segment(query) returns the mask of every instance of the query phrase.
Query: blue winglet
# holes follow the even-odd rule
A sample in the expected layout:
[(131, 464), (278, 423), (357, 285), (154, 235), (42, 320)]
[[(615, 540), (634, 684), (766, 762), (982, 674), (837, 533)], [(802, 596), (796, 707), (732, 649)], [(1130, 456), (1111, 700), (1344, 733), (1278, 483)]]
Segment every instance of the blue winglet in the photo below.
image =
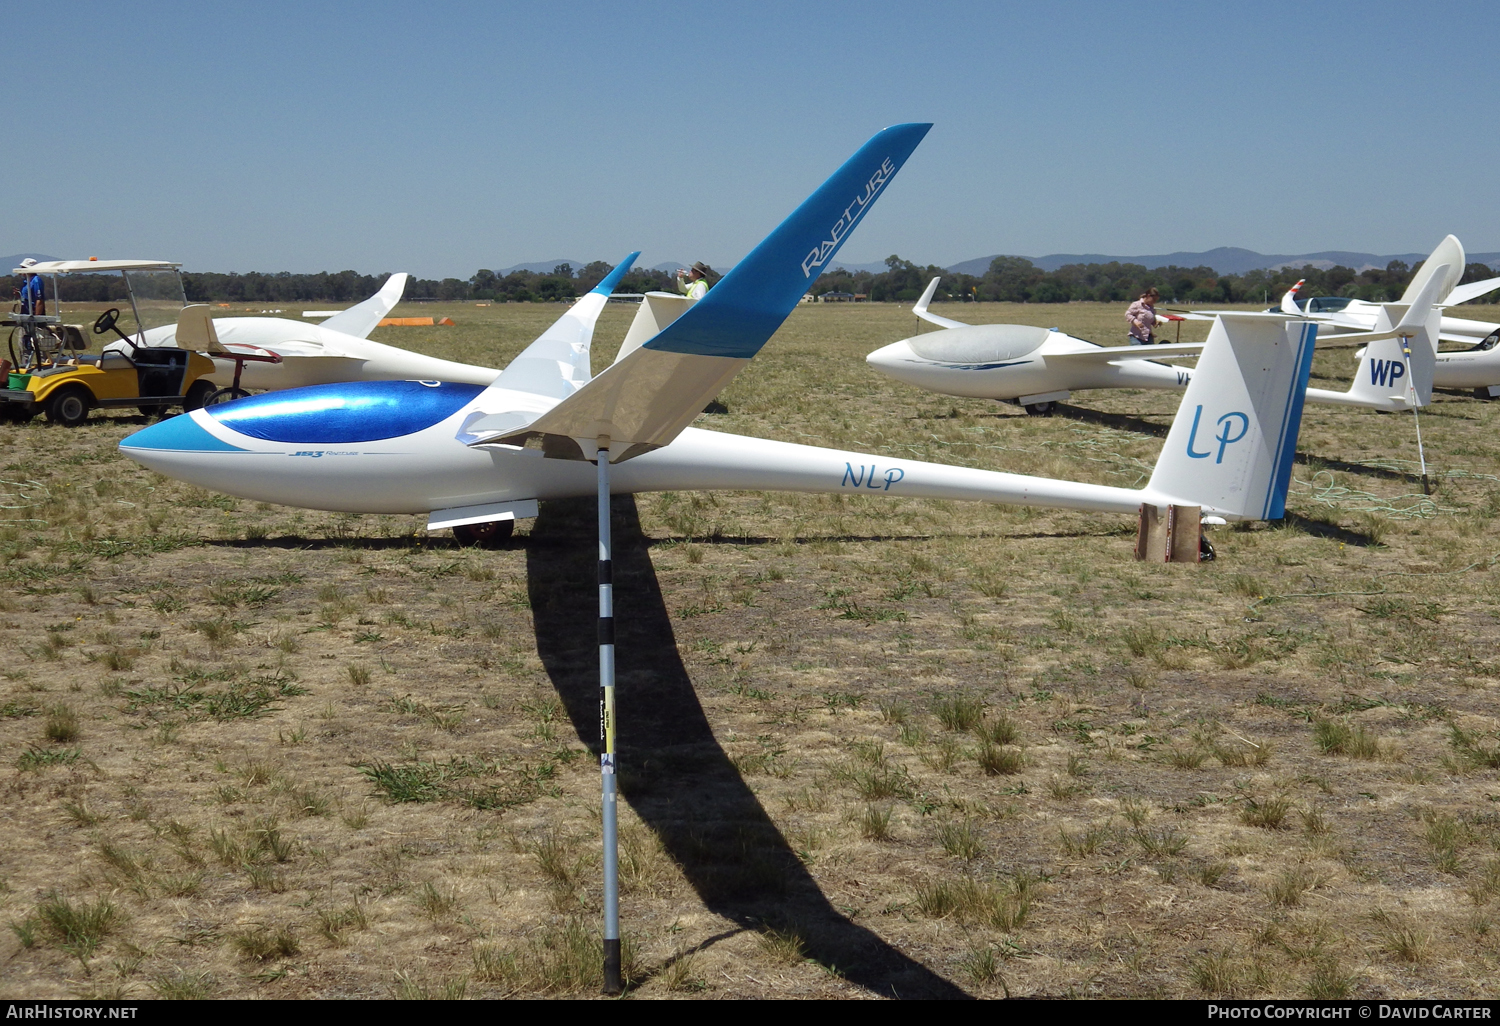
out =
[(903, 124), (884, 129), (872, 138), (696, 304), (642, 347), (671, 352), (747, 359), (753, 357), (781, 325), (932, 126), (928, 124)]
[(630, 254), (596, 285), (590, 292), (607, 296), (611, 295), (618, 283), (631, 268), (634, 262), (640, 255), (640, 251), (635, 251)]

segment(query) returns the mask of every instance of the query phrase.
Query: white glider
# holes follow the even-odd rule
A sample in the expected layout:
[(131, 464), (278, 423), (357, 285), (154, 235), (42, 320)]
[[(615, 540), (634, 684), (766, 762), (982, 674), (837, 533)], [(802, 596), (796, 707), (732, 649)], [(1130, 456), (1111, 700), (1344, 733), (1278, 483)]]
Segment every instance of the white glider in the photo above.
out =
[[(516, 517), (535, 516), (538, 500), (594, 495), (601, 475), (589, 462), (605, 456), (613, 493), (707, 489), (819, 492), (969, 500), (1133, 514), (1142, 503), (1195, 505), (1231, 520), (1273, 519), (1282, 517), (1317, 327), (1304, 319), (1273, 313), (1225, 314), (1214, 326), (1149, 484), (1139, 490), (985, 471), (769, 440), (688, 427), (701, 408), (761, 350), (931, 126), (899, 125), (877, 134), (698, 303), (645, 302), (613, 365), (591, 377), (588, 337), (568, 315), (521, 354), (489, 388), (431, 381), (364, 382), (328, 385), (257, 396), (179, 416), (137, 432), (120, 443), (122, 453), (161, 473), (219, 491), (282, 504), (352, 512), (429, 513), (429, 529), (452, 527), (462, 540), (507, 537)], [(604, 303), (603, 295), (589, 295), (579, 305)]]
[[(917, 316), (944, 329), (900, 340), (867, 355), (867, 364), (887, 376), (933, 392), (1016, 403), (1034, 415), (1047, 415), (1074, 391), (1102, 388), (1183, 389), (1197, 371), (1160, 361), (1198, 355), (1205, 343), (1174, 343), (1146, 346), (1101, 346), (1054, 329), (1009, 324), (971, 325), (932, 314), (927, 307), (940, 279), (934, 278), (913, 309)], [(1433, 375), (1432, 338), (1437, 334), (1437, 313), (1430, 313), (1407, 352), (1395, 330), (1411, 308), (1431, 309), (1430, 298), (1447, 280), (1430, 274), (1417, 284), (1413, 299), (1393, 304), (1370, 304), (1377, 311), (1368, 325), (1336, 335), (1319, 335), (1319, 345), (1355, 346), (1369, 342), (1349, 391), (1307, 389), (1307, 401), (1390, 410), (1430, 403)], [(1287, 303), (1282, 313), (1303, 319), (1302, 311)], [(1193, 319), (1213, 319), (1220, 315), (1198, 315)], [(1433, 270), (1448, 270), (1449, 264), (1438, 264)], [(1406, 390), (1403, 378), (1414, 386)]]
[[(439, 359), (373, 341), (366, 337), (401, 299), (409, 276), (394, 273), (374, 296), (317, 324), (284, 318), (268, 317), (209, 318), (210, 307), (187, 305), (179, 313), (178, 322), (146, 330), (142, 345), (176, 347), (182, 337), (197, 340), (191, 346), (214, 358), (216, 373), (209, 379), (238, 397), (252, 390), (276, 390), (348, 381), (422, 379), (488, 385), (500, 374), (500, 369)], [(629, 270), (637, 254), (631, 254), (606, 277), (607, 291)], [(234, 353), (251, 355), (252, 360), (237, 366)], [(252, 359), (273, 353), (280, 361)], [(122, 341), (106, 346), (106, 351), (125, 347)]]
[[(1460, 347), (1436, 351), (1432, 375), (1432, 387), (1473, 391), (1478, 399), (1500, 398), (1500, 324), (1447, 316), (1446, 310), (1482, 297), (1500, 288), (1500, 277), (1460, 285), (1454, 284), (1463, 273), (1465, 255), (1459, 240), (1449, 234), (1427, 260), (1404, 292), (1401, 302), (1410, 302), (1431, 274), (1428, 268), (1447, 265), (1437, 296), (1437, 306), (1443, 310), (1435, 340)], [(1319, 323), (1320, 339), (1370, 329), (1378, 323), (1380, 304), (1337, 297), (1299, 297), (1303, 281), (1298, 281), (1281, 299), (1280, 310), (1296, 310)]]

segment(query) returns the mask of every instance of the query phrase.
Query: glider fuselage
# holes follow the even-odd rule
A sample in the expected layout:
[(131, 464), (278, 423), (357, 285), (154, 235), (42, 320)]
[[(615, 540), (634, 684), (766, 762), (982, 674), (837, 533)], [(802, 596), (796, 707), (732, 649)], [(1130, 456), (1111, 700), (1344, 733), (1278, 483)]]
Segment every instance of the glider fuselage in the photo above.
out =
[[(121, 451), (150, 469), (215, 491), (285, 505), (358, 513), (423, 513), (504, 502), (589, 496), (596, 490), (596, 469), (588, 462), (546, 458), (540, 450), (504, 445), (469, 445), (460, 439), (464, 426), (479, 411), (477, 387), (430, 382), (387, 382), (334, 386), (254, 397), (165, 420), (124, 440)], [(667, 490), (738, 489), (971, 499), (1129, 513), (1143, 500), (1140, 491), (989, 472), (688, 428), (669, 445), (616, 465), (610, 477), (615, 494)], [(486, 392), (485, 408), (493, 412), (497, 399), (514, 398), (517, 411), (532, 415), (550, 403), (522, 392), (503, 397)]]
[(1061, 391), (1106, 388), (1181, 389), (1191, 380), (1191, 369), (1145, 359), (1109, 361), (1069, 359), (1070, 355), (1091, 355), (1107, 349), (1059, 331), (1013, 325), (977, 325), (926, 333), (884, 347), (867, 355), (867, 364), (892, 378), (927, 390), (965, 397), (1011, 400)]

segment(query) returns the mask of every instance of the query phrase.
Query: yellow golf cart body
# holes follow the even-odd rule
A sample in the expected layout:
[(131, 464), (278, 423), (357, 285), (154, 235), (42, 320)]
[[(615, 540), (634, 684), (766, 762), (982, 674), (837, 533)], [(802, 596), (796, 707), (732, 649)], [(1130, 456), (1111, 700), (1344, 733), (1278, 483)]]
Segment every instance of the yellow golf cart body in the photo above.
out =
[[(12, 356), (18, 364), (0, 391), (0, 416), (23, 420), (45, 411), (49, 420), (71, 427), (83, 422), (92, 408), (137, 408), (147, 414), (175, 406), (194, 410), (217, 389), (208, 378), (216, 371), (213, 360), (196, 351), (169, 346), (147, 345), (147, 332), (175, 323), (186, 301), (177, 264), (157, 261), (49, 261), (15, 269), (14, 273), (42, 275), (51, 286), (53, 314), (26, 315), (15, 313), (1, 323), (12, 327)], [(71, 275), (120, 275), (121, 282), (106, 282), (91, 290), (106, 302), (128, 300), (128, 320), (117, 307), (106, 310), (93, 325), (92, 334), (117, 336), (121, 340), (98, 355), (85, 354), (90, 333), (83, 326), (63, 324), (59, 281)], [(21, 353), (15, 353), (16, 338), (22, 338)], [(116, 324), (126, 323), (128, 333)]]

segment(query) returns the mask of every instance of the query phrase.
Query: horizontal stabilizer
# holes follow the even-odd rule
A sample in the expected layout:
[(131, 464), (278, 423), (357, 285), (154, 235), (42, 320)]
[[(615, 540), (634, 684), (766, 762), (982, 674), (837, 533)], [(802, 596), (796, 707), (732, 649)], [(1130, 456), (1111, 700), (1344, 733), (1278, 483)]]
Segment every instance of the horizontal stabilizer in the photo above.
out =
[(402, 298), (409, 276), (405, 272), (392, 274), (374, 296), (327, 319), (321, 326), (327, 329), (365, 339), (379, 324)]

